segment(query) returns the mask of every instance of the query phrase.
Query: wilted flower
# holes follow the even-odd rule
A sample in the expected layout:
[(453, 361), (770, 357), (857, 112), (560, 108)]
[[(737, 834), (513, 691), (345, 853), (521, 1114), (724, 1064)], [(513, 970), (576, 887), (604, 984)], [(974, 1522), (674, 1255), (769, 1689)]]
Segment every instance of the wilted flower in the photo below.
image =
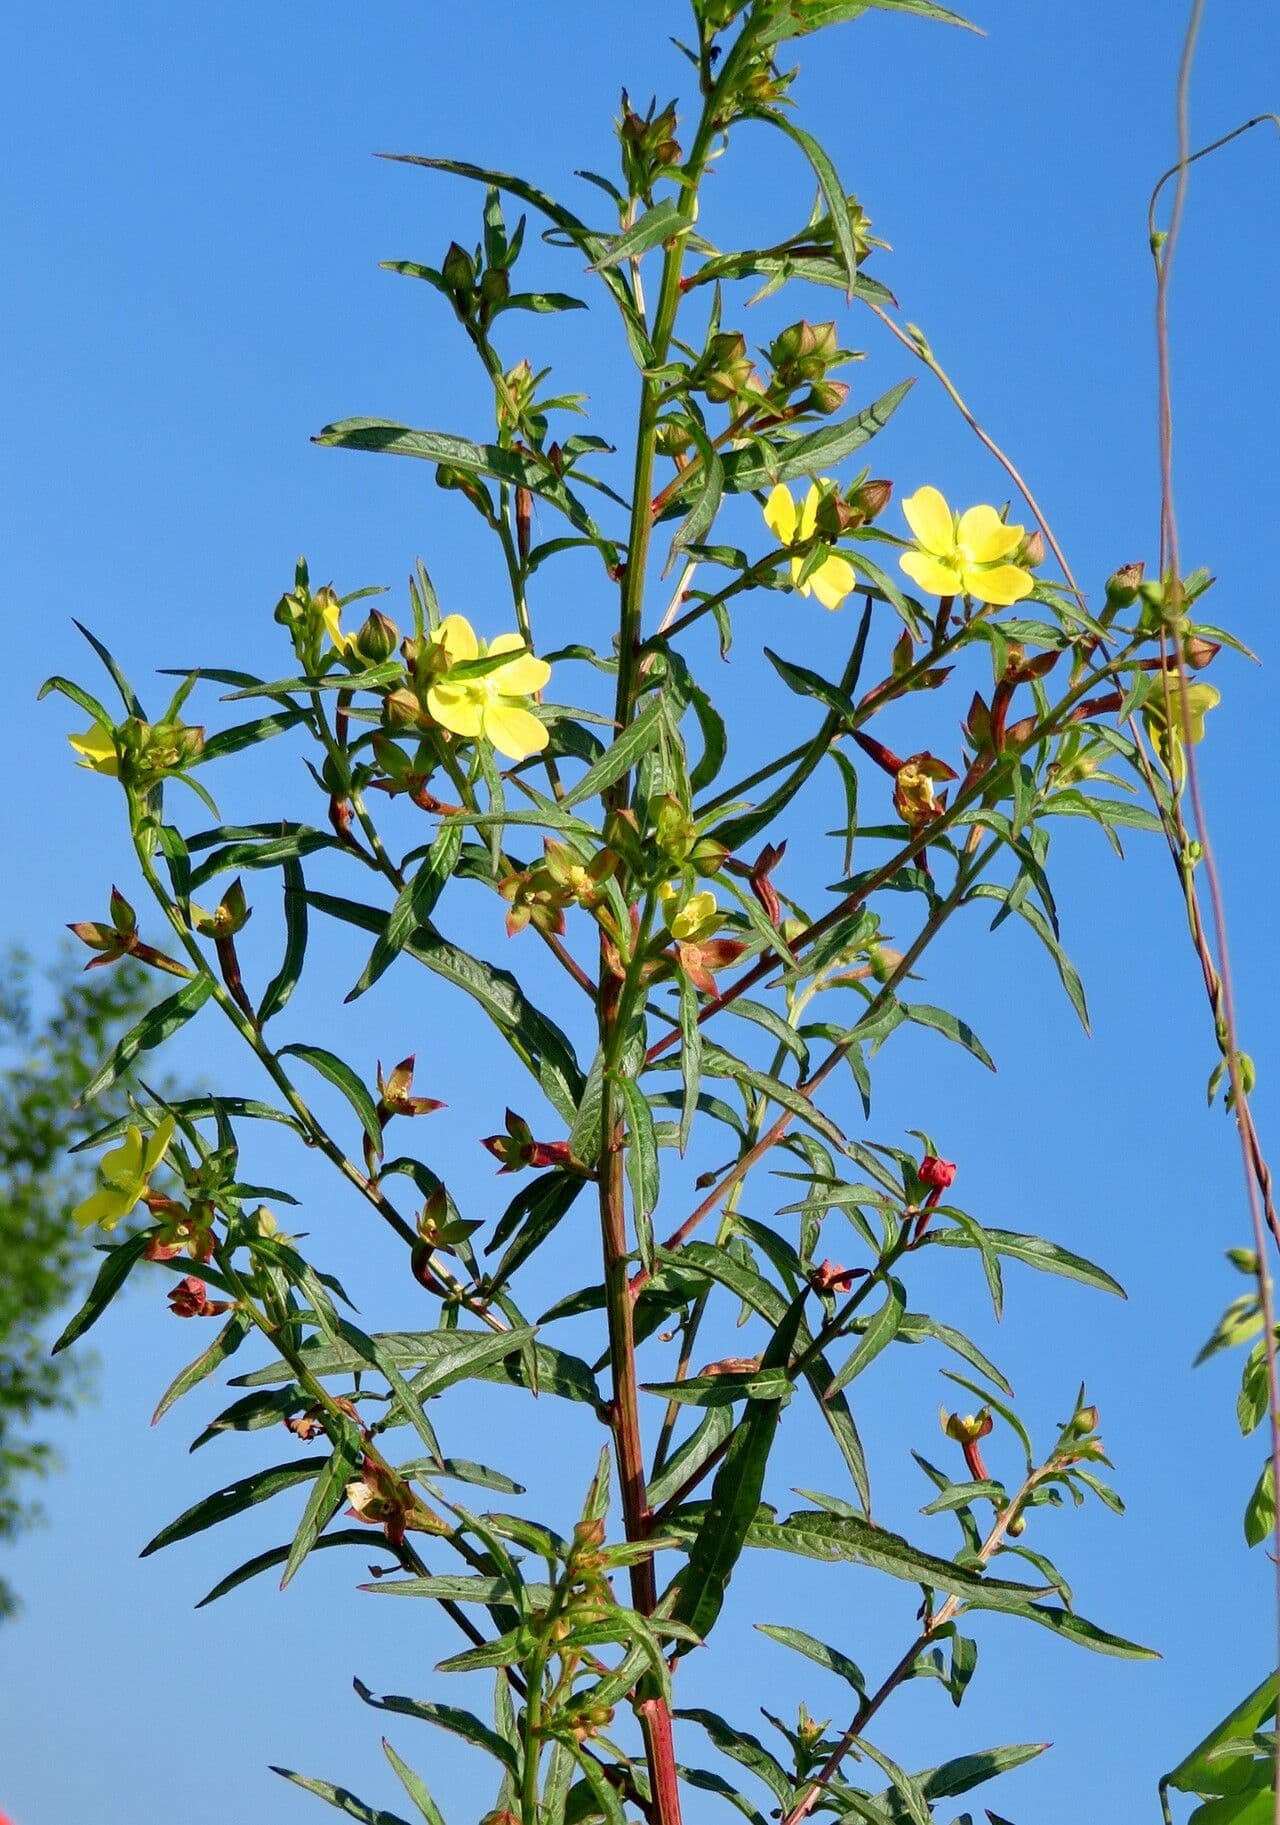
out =
[(937, 818), (944, 803), (934, 791), (934, 782), (941, 780), (954, 780), (957, 776), (947, 763), (927, 753), (921, 753), (908, 758), (898, 769), (895, 780), (894, 805), (904, 823), (913, 829), (920, 828)]
[(174, 1315), (181, 1318), (204, 1317), (215, 1317), (233, 1308), (231, 1301), (209, 1300), (207, 1286), (196, 1276), (188, 1275), (178, 1282), (168, 1295), (170, 1308)]
[(1184, 684), (1172, 671), (1164, 681), (1159, 681), (1143, 708), (1144, 722), (1164, 764), (1175, 784), (1180, 784), (1185, 770), (1184, 748), (1187, 740), (1196, 745), (1204, 739), (1206, 714), (1221, 703), (1221, 695), (1217, 688), (1207, 683)]
[(928, 593), (942, 597), (966, 595), (995, 606), (1008, 606), (1028, 596), (1033, 586), (1033, 578), (1017, 564), (1003, 562), (1023, 546), (1025, 527), (1005, 524), (991, 505), (975, 506), (956, 517), (941, 492), (927, 485), (903, 501), (903, 512), (916, 539), (916, 549), (900, 556), (900, 568)]

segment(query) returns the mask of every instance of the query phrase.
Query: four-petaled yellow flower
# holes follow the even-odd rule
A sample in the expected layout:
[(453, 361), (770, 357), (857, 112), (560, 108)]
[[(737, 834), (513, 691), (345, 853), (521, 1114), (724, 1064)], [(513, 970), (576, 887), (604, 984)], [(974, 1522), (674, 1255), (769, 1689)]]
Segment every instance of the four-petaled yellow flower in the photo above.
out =
[(130, 1126), (121, 1145), (104, 1156), (98, 1169), (103, 1186), (75, 1208), (71, 1217), (82, 1230), (96, 1224), (109, 1231), (134, 1209), (148, 1191), (150, 1177), (163, 1161), (175, 1133), (175, 1119), (170, 1115), (145, 1139), (137, 1126)]
[(927, 593), (941, 597), (966, 595), (994, 606), (1009, 606), (1025, 598), (1033, 589), (1033, 579), (1026, 569), (1005, 561), (1022, 546), (1026, 529), (1004, 523), (991, 505), (978, 505), (956, 516), (939, 490), (927, 485), (903, 501), (903, 512), (915, 537), (917, 549), (901, 555), (900, 568)]
[(344, 633), (340, 627), (341, 605), (331, 591), (327, 592), (322, 591), (321, 614), (324, 628), (334, 649), (340, 654), (345, 655), (355, 651), (356, 643), (356, 635), (352, 633)]
[[(548, 742), (548, 730), (525, 704), (528, 696), (543, 689), (550, 678), (550, 666), (526, 651), (520, 634), (504, 634), (486, 645), (478, 640), (469, 622), (457, 613), (444, 619), (432, 642), (445, 659), (445, 669), (429, 689), (426, 700), (429, 713), (440, 726), (459, 737), (488, 740), (505, 757), (518, 762), (544, 750)], [(459, 664), (509, 652), (512, 658), (479, 676), (453, 678), (452, 669)]]
[(81, 734), (67, 737), (73, 749), (81, 758), (78, 764), (103, 776), (118, 777), (118, 753), (112, 732), (104, 725), (96, 722)]
[(696, 942), (711, 935), (721, 924), (722, 916), (714, 894), (705, 890), (694, 892), (682, 901), (683, 889), (678, 882), (667, 881), (658, 890), (664, 916), (673, 937), (679, 941)]
[[(766, 524), (784, 548), (801, 544), (813, 538), (818, 510), (824, 497), (823, 487), (813, 482), (802, 506), (798, 508), (788, 488), (780, 483), (771, 492), (764, 511)], [(827, 610), (837, 610), (856, 586), (856, 575), (852, 561), (838, 553), (832, 553), (801, 582), (805, 558), (795, 557), (791, 563), (792, 582), (805, 597), (813, 593)]]

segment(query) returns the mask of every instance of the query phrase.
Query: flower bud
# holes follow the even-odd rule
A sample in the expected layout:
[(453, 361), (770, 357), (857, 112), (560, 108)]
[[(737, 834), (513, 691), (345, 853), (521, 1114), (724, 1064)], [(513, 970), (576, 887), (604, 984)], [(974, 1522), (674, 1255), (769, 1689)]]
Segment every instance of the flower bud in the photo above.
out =
[(1075, 1412), (1071, 1424), (1071, 1429), (1076, 1438), (1083, 1438), (1096, 1431), (1099, 1421), (1099, 1414), (1096, 1406), (1091, 1405), (1082, 1407)]
[(1044, 561), (1046, 553), (1046, 543), (1042, 532), (1037, 528), (1031, 531), (1022, 542), (1012, 562), (1024, 569), (1033, 570), (1038, 568)]
[(846, 383), (825, 379), (814, 383), (811, 387), (806, 402), (807, 409), (824, 416), (832, 414), (839, 409), (847, 397), (850, 389)]
[(848, 506), (861, 515), (862, 523), (872, 523), (886, 509), (892, 497), (893, 485), (891, 481), (882, 479), (870, 479), (853, 489), (848, 498)]
[(442, 275), (447, 285), (454, 294), (456, 300), (460, 302), (468, 298), (475, 282), (475, 266), (472, 257), (455, 241), (450, 246), (442, 263)]
[(932, 1189), (945, 1190), (951, 1186), (955, 1179), (957, 1168), (955, 1164), (930, 1154), (922, 1159), (916, 1172), (921, 1182)]
[(505, 268), (492, 268), (484, 273), (480, 279), (479, 290), (482, 301), (491, 308), (506, 301), (510, 294), (510, 280)]
[(1257, 1277), (1259, 1270), (1259, 1257), (1255, 1250), (1234, 1246), (1226, 1251), (1226, 1257), (1239, 1271), (1251, 1277)]
[(1221, 644), (1198, 635), (1190, 635), (1185, 641), (1183, 651), (1186, 664), (1194, 670), (1201, 670), (1209, 665), (1221, 649)]
[(355, 650), (359, 657), (371, 665), (378, 665), (392, 658), (396, 651), (400, 639), (398, 627), (390, 618), (376, 609), (371, 611), (355, 637)]
[(1107, 606), (1113, 609), (1122, 609), (1131, 606), (1137, 598), (1138, 591), (1144, 577), (1145, 563), (1139, 562), (1125, 565), (1116, 570), (1106, 583), (1106, 596)]
[(904, 961), (902, 953), (886, 945), (873, 945), (868, 953), (868, 961), (872, 976), (878, 983), (883, 984), (889, 981)]

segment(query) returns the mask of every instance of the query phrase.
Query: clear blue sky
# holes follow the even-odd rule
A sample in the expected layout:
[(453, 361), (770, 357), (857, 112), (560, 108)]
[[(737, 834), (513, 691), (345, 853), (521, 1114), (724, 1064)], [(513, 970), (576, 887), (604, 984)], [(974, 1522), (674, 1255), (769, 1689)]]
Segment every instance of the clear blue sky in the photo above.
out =
[[(684, 79), (664, 34), (684, 26), (681, 5), (473, 4), (97, 6), (50, 0), (26, 12), (3, 76), (7, 179), (3, 435), (7, 931), (46, 953), (64, 920), (99, 916), (110, 880), (130, 886), (114, 801), (67, 760), (65, 709), (33, 700), (49, 671), (90, 672), (69, 617), (86, 619), (142, 680), (151, 665), (278, 661), (271, 609), (300, 550), (343, 587), (400, 580), (423, 551), (449, 605), (482, 620), (501, 614), (500, 583), (457, 510), (417, 466), (316, 451), (306, 438), (329, 419), (359, 412), (474, 433), (484, 402), (430, 293), (376, 270), (385, 257), (430, 259), (475, 232), (479, 197), (448, 181), (375, 162), (376, 149), (447, 153), (523, 170), (577, 202), (574, 166), (607, 168), (618, 87), (666, 98)], [(1056, 1738), (1057, 1751), (991, 1790), (991, 1803), (1025, 1825), (1150, 1816), (1155, 1778), (1266, 1668), (1272, 1640), (1266, 1562), (1244, 1551), (1238, 1516), (1260, 1454), (1233, 1437), (1234, 1363), (1191, 1375), (1190, 1357), (1236, 1287), (1221, 1250), (1246, 1238), (1236, 1155), (1226, 1124), (1203, 1110), (1210, 1040), (1170, 883), (1154, 843), (1120, 869), (1099, 840), (1069, 831), (1058, 842), (1066, 934), (1090, 986), (1096, 1037), (1086, 1043), (1041, 960), (1012, 933), (950, 937), (930, 965), (930, 995), (970, 1017), (1001, 1063), (998, 1083), (933, 1044), (891, 1046), (881, 1075), (876, 1131), (926, 1125), (963, 1165), (969, 1206), (992, 1222), (1042, 1231), (1105, 1262), (1133, 1291), (1127, 1305), (1015, 1271), (998, 1335), (970, 1286), (924, 1287), (996, 1353), (1046, 1432), (1087, 1376), (1131, 1511), (1050, 1520), (1044, 1542), (1075, 1576), (1082, 1611), (1163, 1651), (1158, 1666), (1100, 1660), (990, 1618), (974, 1693), (957, 1717), (934, 1685), (913, 1687), (884, 1714), (880, 1741), (909, 1767), (993, 1742)], [(910, 21), (869, 19), (810, 45), (797, 99), (895, 250), (880, 269), (996, 434), (1016, 450), (1091, 588), (1120, 562), (1154, 553), (1156, 498), (1146, 192), (1171, 155), (1171, 94), (1183, 8), (1089, 0), (1060, 9), (980, 0), (985, 40)], [(150, 1403), (196, 1341), (152, 1292), (132, 1295), (97, 1333), (105, 1361), (100, 1404), (58, 1431), (69, 1471), (47, 1488), (48, 1526), (5, 1562), (27, 1608), (0, 1636), (0, 1806), (20, 1825), (319, 1818), (318, 1805), (265, 1772), (281, 1761), (395, 1806), (377, 1726), (348, 1683), (442, 1696), (443, 1619), (354, 1595), (349, 1561), (322, 1554), (282, 1598), (267, 1579), (196, 1616), (190, 1606), (225, 1569), (290, 1531), (271, 1510), (141, 1564), (138, 1547), (188, 1501), (289, 1447), (259, 1434), (185, 1455), (216, 1397), (199, 1397), (149, 1432)], [(1274, 662), (1279, 159), (1259, 135), (1196, 171), (1174, 305), (1183, 553), (1218, 572), (1212, 611)], [(1246, 1043), (1264, 1064), (1258, 1115), (1273, 1132), (1276, 989), (1270, 796), (1278, 753), (1269, 675), (1229, 661), (1203, 764), (1232, 908)], [(897, 1659), (911, 1607), (868, 1572), (816, 1570), (779, 1557), (753, 1563), (734, 1586), (735, 1614), (689, 1679), (704, 1697), (728, 1681), (748, 1728), (755, 1704), (802, 1688), (821, 1716), (843, 1700), (747, 1627), (749, 1617), (806, 1623), (875, 1670)], [(1204, 140), (1280, 101), (1280, 21), (1272, 0), (1213, 0), (1197, 73), (1192, 131)], [(488, 1392), (467, 1407), (491, 1457), (530, 1482), (529, 1512), (565, 1521), (590, 1435), (576, 1417)], [(924, 1495), (905, 1446), (936, 1450), (937, 1363), (922, 1352), (859, 1385), (884, 1516), (908, 1528)], [(317, 1252), (382, 1324), (422, 1322), (402, 1261), (325, 1180), (263, 1151), (302, 1190)], [(1003, 498), (1000, 479), (924, 378), (875, 456), (904, 489), (931, 480), (959, 499)], [(509, 1077), (485, 1034), (466, 1028), (467, 1079), (448, 1078), (440, 1136), (463, 1207), (493, 1200), (490, 1164), (466, 1138), (496, 1125)], [(451, 1016), (401, 982), (344, 1016), (343, 1047), (368, 1062), (417, 1047), (428, 1090), (457, 1068)], [(761, 208), (785, 226), (808, 200), (806, 175), (779, 142), (745, 134), (707, 224), (727, 244)], [(445, 1740), (407, 1722), (390, 1735), (465, 1825), (488, 1805)], [(588, 325), (557, 356), (566, 385), (580, 359), (602, 418), (625, 426), (622, 363)], [(299, 777), (249, 769), (225, 787), (230, 818), (299, 805)], [(854, 318), (848, 338), (872, 357), (852, 378), (866, 396), (898, 379), (906, 360), (871, 320)], [(250, 1089), (249, 1072), (208, 1025), (185, 1052), (185, 1069)], [(793, 657), (830, 658), (838, 636), (769, 597)], [(541, 604), (554, 637), (584, 626), (589, 603), (564, 596)], [(296, 1037), (324, 1037), (332, 1003), (317, 991), (300, 1000)], [(779, 1487), (826, 1476), (787, 1435)], [(733, 687), (746, 710), (761, 679), (745, 629)]]

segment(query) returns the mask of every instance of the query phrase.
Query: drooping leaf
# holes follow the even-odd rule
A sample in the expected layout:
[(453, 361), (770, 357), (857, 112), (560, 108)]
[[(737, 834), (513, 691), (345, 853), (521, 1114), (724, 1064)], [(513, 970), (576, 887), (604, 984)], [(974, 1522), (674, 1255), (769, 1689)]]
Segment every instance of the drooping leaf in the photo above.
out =
[(186, 983), (177, 992), (151, 1007), (120, 1040), (80, 1093), (79, 1102), (85, 1104), (112, 1086), (143, 1052), (151, 1050), (164, 1042), (195, 1016), (213, 992), (212, 978), (201, 975)]

